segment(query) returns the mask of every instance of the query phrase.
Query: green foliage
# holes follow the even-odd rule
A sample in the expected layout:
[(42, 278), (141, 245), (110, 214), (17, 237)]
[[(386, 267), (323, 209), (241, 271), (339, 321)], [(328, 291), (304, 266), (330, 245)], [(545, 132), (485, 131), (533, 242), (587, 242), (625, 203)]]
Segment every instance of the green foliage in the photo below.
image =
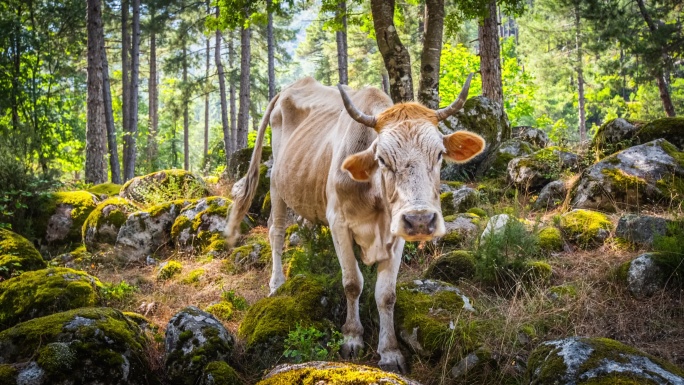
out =
[(102, 286), (100, 290), (101, 295), (103, 300), (107, 305), (112, 306), (112, 304), (121, 304), (129, 302), (132, 298), (133, 294), (138, 291), (138, 287), (130, 284), (124, 280), (122, 280), (117, 284), (111, 283), (107, 283)]
[(653, 241), (653, 250), (659, 252), (676, 255), (684, 258), (684, 242), (681, 241), (684, 239), (684, 222), (670, 222), (668, 225), (666, 235), (655, 235)]
[(164, 263), (160, 266), (157, 276), (157, 280), (163, 281), (168, 280), (179, 274), (182, 270), (182, 264), (179, 262), (171, 260)]
[(228, 302), (232, 304), (233, 308), (239, 311), (243, 311), (247, 309), (249, 305), (248, 304), (245, 298), (236, 294), (234, 290), (229, 290), (227, 291), (222, 291), (221, 296), (222, 300)]
[(233, 312), (233, 307), (231, 303), (226, 301), (222, 301), (208, 306), (205, 310), (212, 314), (221, 320), (226, 321), (230, 320), (232, 316)]
[(338, 353), (343, 342), (343, 337), (341, 333), (334, 330), (330, 333), (323, 332), (317, 329), (313, 326), (307, 327), (303, 327), (298, 321), (295, 330), (291, 330), (284, 342), (285, 350), (283, 355), (295, 363), (299, 363), (311, 361), (328, 361), (336, 359)]

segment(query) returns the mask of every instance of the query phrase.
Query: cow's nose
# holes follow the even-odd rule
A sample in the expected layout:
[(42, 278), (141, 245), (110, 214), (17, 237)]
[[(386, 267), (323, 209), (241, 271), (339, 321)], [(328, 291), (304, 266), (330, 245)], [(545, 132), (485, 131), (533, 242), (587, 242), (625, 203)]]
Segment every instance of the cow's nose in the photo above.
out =
[(405, 230), (408, 235), (420, 235), (418, 234), (429, 235), (435, 232), (437, 217), (436, 213), (432, 212), (428, 212), (426, 213), (407, 213), (402, 215), (402, 219), (404, 223)]

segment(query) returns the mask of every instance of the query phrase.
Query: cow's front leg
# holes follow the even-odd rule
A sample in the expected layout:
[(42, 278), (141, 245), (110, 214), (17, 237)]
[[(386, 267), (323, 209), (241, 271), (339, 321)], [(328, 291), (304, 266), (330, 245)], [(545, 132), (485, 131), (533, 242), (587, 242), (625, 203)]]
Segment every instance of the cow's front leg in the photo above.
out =
[(363, 286), (363, 278), (353, 251), (353, 238), (349, 229), (346, 225), (337, 223), (331, 223), (331, 232), (334, 243), (335, 250), (341, 267), (342, 273), (344, 291), (347, 301), (347, 308), (346, 321), (342, 328), (344, 339), (340, 352), (343, 358), (358, 357), (363, 349), (363, 327), (360, 321), (359, 310), (359, 299)]
[(396, 283), (404, 244), (404, 240), (399, 238), (394, 241), (392, 245), (392, 258), (378, 262), (377, 279), (375, 291), (375, 297), (379, 314), (380, 326), (378, 352), (381, 357), (379, 365), (383, 370), (406, 373), (407, 369), (406, 362), (399, 348), (394, 327), (394, 307), (396, 300)]
[(282, 253), (284, 242), (286, 219), (286, 214), (287, 207), (285, 203), (280, 197), (277, 191), (271, 187), (271, 213), (269, 221), (271, 222), (269, 229), (269, 239), (272, 251), (272, 272), (269, 284), (270, 290), (270, 295), (273, 295), (278, 288), (285, 282), (285, 278), (282, 265)]

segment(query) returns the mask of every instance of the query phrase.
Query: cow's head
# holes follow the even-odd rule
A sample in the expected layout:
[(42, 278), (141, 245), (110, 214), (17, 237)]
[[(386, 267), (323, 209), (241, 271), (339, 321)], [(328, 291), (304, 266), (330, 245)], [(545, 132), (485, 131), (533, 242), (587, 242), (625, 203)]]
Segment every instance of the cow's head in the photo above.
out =
[(417, 103), (403, 103), (392, 106), (376, 116), (366, 115), (355, 107), (342, 87), (339, 87), (346, 109), (353, 119), (376, 130), (379, 134), (367, 150), (348, 156), (343, 163), (342, 169), (348, 172), (353, 179), (359, 181), (369, 181), (379, 171), (384, 196), (391, 214), (391, 233), (408, 241), (428, 240), (444, 234), (445, 226), (440, 203), (440, 170), (443, 159), (459, 163), (466, 162), (482, 152), (485, 145), (483, 138), (476, 134), (465, 131), (458, 131), (449, 135), (442, 135), (437, 128), (437, 124), (462, 108), (467, 98), (472, 73), (468, 78), (457, 100), (447, 107), (435, 111)]

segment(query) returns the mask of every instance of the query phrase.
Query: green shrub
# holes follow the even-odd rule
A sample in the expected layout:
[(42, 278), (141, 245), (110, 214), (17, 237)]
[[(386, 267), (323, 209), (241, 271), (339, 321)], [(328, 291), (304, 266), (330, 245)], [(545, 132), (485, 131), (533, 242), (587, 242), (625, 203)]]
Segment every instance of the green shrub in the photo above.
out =
[(162, 281), (171, 279), (182, 271), (182, 264), (176, 261), (171, 260), (161, 265), (157, 277), (157, 279)]
[(233, 306), (230, 302), (222, 301), (209, 306), (204, 310), (212, 314), (221, 320), (226, 321), (230, 320), (232, 316), (233, 312)]
[(299, 363), (311, 361), (318, 361), (331, 360), (335, 359), (343, 342), (343, 337), (340, 332), (334, 331), (327, 333), (319, 330), (313, 326), (306, 328), (297, 323), (296, 329), (290, 332), (285, 340), (284, 345), (286, 349), (283, 354), (285, 357), (289, 358), (292, 362)]
[(235, 290), (222, 291), (221, 298), (225, 301), (230, 302), (235, 310), (242, 311), (246, 310), (249, 306), (245, 298), (240, 296), (233, 291)]
[(123, 280), (117, 284), (109, 283), (104, 284), (100, 291), (103, 300), (106, 304), (110, 306), (113, 304), (119, 304), (127, 302), (138, 289), (135, 285), (132, 285)]

